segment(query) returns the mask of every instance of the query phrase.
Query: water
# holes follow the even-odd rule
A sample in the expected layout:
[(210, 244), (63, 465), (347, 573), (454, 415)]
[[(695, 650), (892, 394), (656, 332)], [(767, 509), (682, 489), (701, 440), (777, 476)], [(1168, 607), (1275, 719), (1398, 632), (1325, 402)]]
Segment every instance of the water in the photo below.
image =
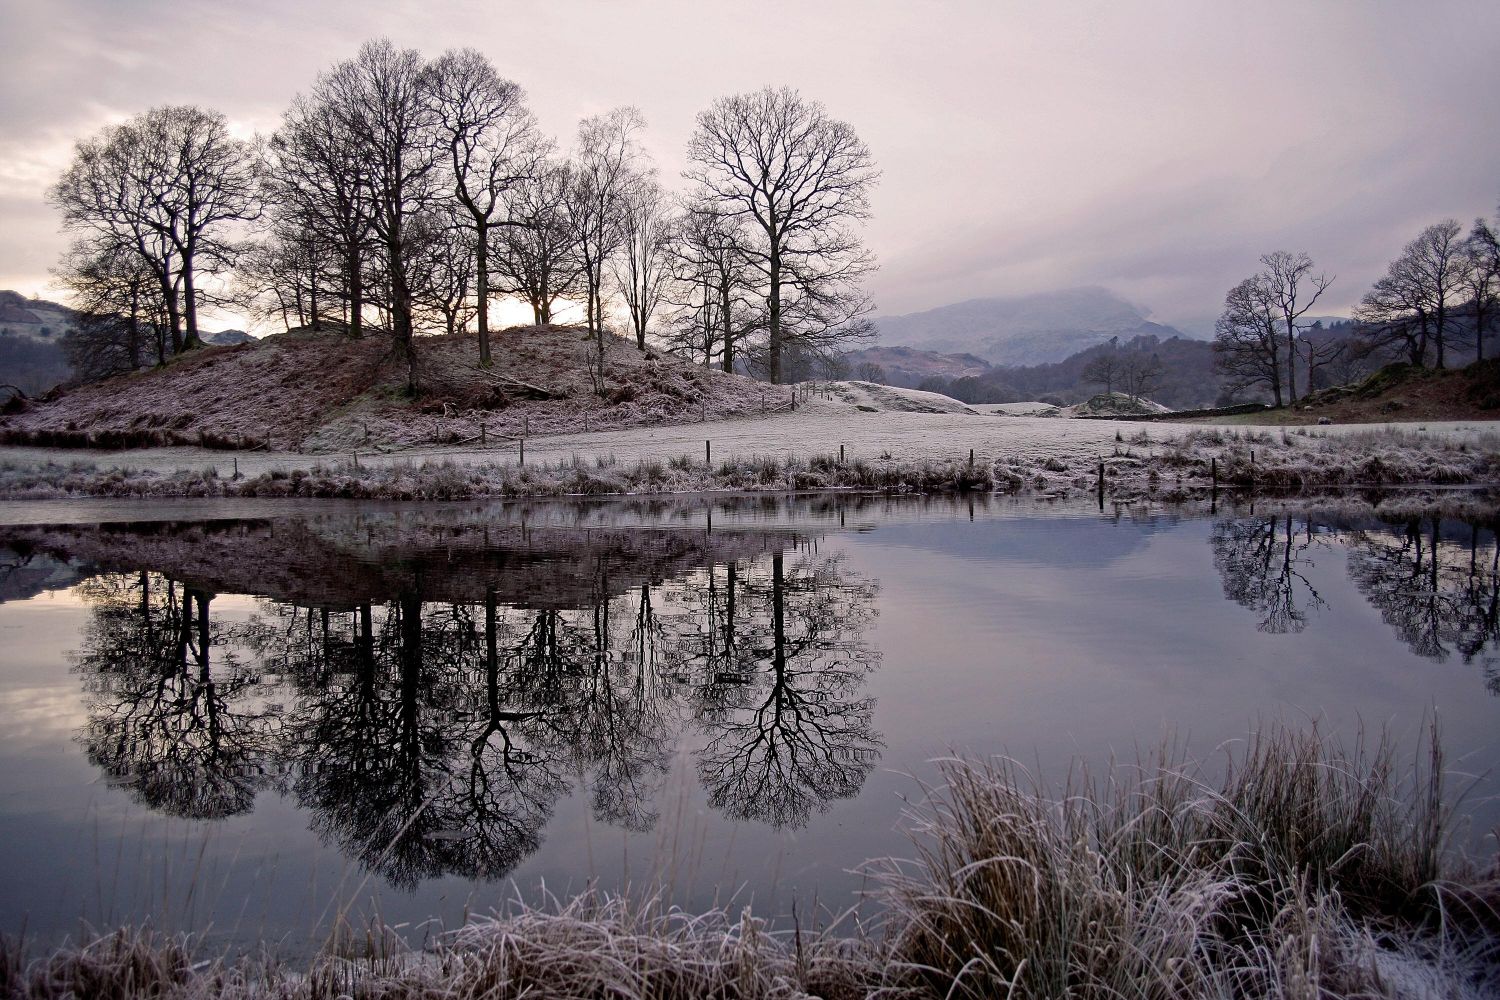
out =
[(1346, 733), (1384, 727), (1411, 747), (1425, 720), (1437, 715), (1455, 767), (1482, 776), (1466, 806), (1469, 847), (1491, 849), (1500, 702), (1500, 564), (1492, 528), (1455, 521), (1236, 510), (1207, 517), (1166, 509), (825, 497), (511, 505), (90, 504), (89, 508), (11, 505), (0, 536), (0, 929), (51, 942), (80, 927), (146, 919), (236, 946), (267, 940), (291, 955), (314, 949), (335, 921), (396, 923), (413, 939), (519, 896), (656, 885), (686, 907), (749, 901), (767, 915), (849, 906), (867, 884), (861, 860), (910, 853), (900, 818), (945, 753), (1005, 753), (1060, 781), (1071, 759), (1129, 758), (1171, 736), (1205, 756), (1268, 720)]

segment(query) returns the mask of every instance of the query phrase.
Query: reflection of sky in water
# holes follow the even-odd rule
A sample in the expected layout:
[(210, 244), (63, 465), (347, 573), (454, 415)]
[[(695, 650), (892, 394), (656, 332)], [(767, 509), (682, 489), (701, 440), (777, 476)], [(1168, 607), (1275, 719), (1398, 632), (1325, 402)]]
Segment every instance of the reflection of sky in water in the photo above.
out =
[[(1223, 532), (1210, 519), (1006, 516), (980, 508), (971, 524), (966, 509), (927, 511), (919, 518), (862, 513), (863, 531), (816, 528), (820, 555), (841, 555), (848, 576), (878, 582), (877, 613), (863, 637), (882, 659), (858, 694), (876, 700), (872, 724), (885, 749), (856, 797), (835, 801), (798, 829), (729, 821), (707, 801), (698, 770), (708, 733), (693, 726), (677, 735), (655, 798), (652, 828), (632, 833), (596, 819), (587, 788), (566, 793), (539, 834), (542, 845), (508, 876), (528, 891), (542, 880), (554, 891), (663, 878), (690, 908), (733, 895), (778, 913), (817, 898), (838, 909), (862, 881), (845, 870), (865, 858), (906, 853), (895, 823), (931, 759), (955, 749), (976, 753), (1007, 752), (1059, 779), (1070, 756), (1130, 758), (1174, 732), (1205, 756), (1263, 719), (1299, 722), (1316, 715), (1341, 732), (1385, 725), (1408, 743), (1425, 717), (1437, 712), (1456, 768), (1483, 773), (1496, 759), (1495, 721), (1500, 702), (1486, 691), (1484, 667), (1455, 655), (1440, 663), (1414, 655), (1351, 580), (1349, 550), (1335, 537), (1295, 538), (1305, 627), (1288, 635), (1259, 630), (1261, 611), (1225, 599)], [(151, 915), (165, 926), (199, 926), (210, 916), (221, 938), (283, 937), (291, 951), (307, 947), (306, 929), (327, 917), (331, 900), (353, 897), (355, 916), (375, 908), (386, 921), (459, 920), (466, 909), (483, 911), (510, 894), (509, 884), (473, 884), (454, 876), (426, 880), (412, 893), (394, 890), (319, 841), (293, 796), (263, 789), (252, 813), (206, 823), (153, 816), (90, 765), (75, 737), (86, 716), (80, 676), (68, 667), (92, 612), (71, 590), (0, 605), (0, 706), (8, 725), (0, 735), (0, 896), (10, 931), (27, 915), (33, 933), (45, 937), (71, 929), (77, 916), (105, 922)], [(245, 622), (266, 611), (262, 601), (222, 594), (210, 603), (215, 623)], [(1387, 559), (1401, 547), (1400, 536), (1382, 528), (1356, 559)], [(1500, 821), (1492, 800), (1472, 806), (1477, 832)], [(1467, 538), (1454, 537), (1446, 545), (1467, 560)], [(1323, 602), (1309, 607), (1307, 587)]]

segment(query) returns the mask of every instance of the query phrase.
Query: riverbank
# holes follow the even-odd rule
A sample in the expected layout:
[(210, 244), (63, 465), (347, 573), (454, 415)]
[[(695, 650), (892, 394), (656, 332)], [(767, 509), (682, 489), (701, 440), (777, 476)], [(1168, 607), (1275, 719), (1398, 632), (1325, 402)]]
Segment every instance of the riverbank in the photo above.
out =
[(1500, 435), (1485, 424), (1413, 425), (1283, 429), (1235, 428), (952, 414), (893, 413), (834, 422), (801, 412), (771, 418), (539, 438), (503, 448), (424, 450), (319, 456), (264, 452), (233, 455), (199, 448), (96, 452), (30, 448), (0, 448), (0, 499), (33, 499), (75, 497), (337, 497), (375, 499), (468, 499), (758, 490), (859, 489), (896, 492), (989, 491), (1055, 496), (1098, 489), (1101, 472), (1108, 497), (1182, 499), (1206, 490), (1255, 486), (1313, 489), (1411, 485), (1500, 485)]
[(1392, 744), (1343, 746), (1316, 733), (1272, 726), (1216, 764), (1217, 781), (1200, 764), (1164, 751), (1101, 775), (1075, 774), (1064, 788), (1048, 788), (1009, 760), (950, 760), (942, 783), (908, 816), (914, 858), (865, 862), (882, 917), (862, 924), (848, 914), (775, 931), (747, 908), (688, 915), (657, 897), (627, 899), (590, 895), (512, 908), (441, 936), (419, 952), (405, 950), (393, 930), (342, 935), (310, 966), (199, 954), (192, 940), (124, 928), (37, 958), (12, 941), (0, 948), (0, 994), (18, 998), (101, 996), (330, 998), (335, 997), (1052, 997), (1484, 997), (1500, 987), (1500, 879), (1456, 854), (1448, 841), (1459, 823), (1438, 739), (1408, 772), (1397, 767)]

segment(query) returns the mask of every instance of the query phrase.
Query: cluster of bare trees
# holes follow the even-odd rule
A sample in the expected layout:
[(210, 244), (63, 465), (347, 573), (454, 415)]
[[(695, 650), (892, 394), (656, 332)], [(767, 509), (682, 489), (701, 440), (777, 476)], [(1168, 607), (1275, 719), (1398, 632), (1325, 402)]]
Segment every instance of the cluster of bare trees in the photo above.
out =
[(133, 367), (199, 346), (199, 306), (216, 302), (214, 277), (229, 271), (244, 248), (234, 237), (236, 223), (248, 223), (260, 214), (253, 146), (232, 136), (223, 115), (195, 107), (159, 107), (78, 143), (73, 161), (49, 193), (67, 228), (79, 233), (63, 260), (60, 275), (78, 293), (82, 308), (111, 347), (112, 364)]
[(1478, 360), (1484, 360), (1484, 335), (1493, 323), (1496, 296), (1500, 291), (1500, 243), (1492, 226), (1483, 219), (1477, 219), (1466, 237), (1458, 221), (1449, 219), (1430, 226), (1405, 245), (1386, 273), (1364, 296), (1356, 314), (1374, 345), (1416, 366), (1445, 368), (1456, 347), (1473, 348)]
[(1262, 270), (1233, 287), (1225, 297), (1225, 310), (1216, 324), (1216, 364), (1225, 377), (1225, 389), (1233, 393), (1257, 388), (1269, 391), (1277, 407), (1297, 399), (1297, 360), (1304, 358), (1310, 383), (1313, 370), (1332, 359), (1304, 335), (1309, 326), (1300, 322), (1333, 283), (1334, 277), (1314, 272), (1314, 264), (1308, 253), (1280, 250), (1261, 256)]
[(1500, 290), (1500, 242), (1494, 225), (1477, 218), (1467, 236), (1459, 222), (1449, 219), (1426, 228), (1405, 246), (1388, 270), (1363, 297), (1355, 313), (1354, 337), (1316, 337), (1316, 325), (1303, 320), (1333, 282), (1333, 277), (1317, 272), (1308, 254), (1277, 251), (1261, 257), (1262, 270), (1234, 286), (1226, 295), (1224, 311), (1216, 325), (1216, 363), (1229, 393), (1254, 392), (1268, 394), (1277, 406), (1298, 401), (1299, 385), (1309, 391), (1320, 384), (1319, 372), (1326, 368), (1401, 360), (1420, 367), (1446, 368), (1458, 350), (1484, 360), (1484, 340), (1494, 324)]
[(1166, 369), (1158, 354), (1135, 349), (1120, 349), (1113, 340), (1107, 348), (1086, 365), (1081, 373), (1082, 381), (1101, 386), (1107, 394), (1113, 394), (1117, 388), (1135, 400), (1150, 394), (1158, 387)]
[(56, 271), (89, 318), (77, 360), (91, 375), (139, 367), (197, 346), (200, 308), (233, 303), (286, 326), (338, 330), (358, 339), (374, 328), (391, 338), (395, 355), (411, 365), (418, 332), (476, 333), (480, 366), (493, 361), (491, 306), (501, 295), (528, 303), (537, 324), (552, 322), (562, 303), (579, 305), (602, 367), (606, 329), (618, 318), (644, 350), (649, 336), (726, 370), (752, 369), (778, 382), (789, 351), (824, 352), (869, 332), (860, 281), (874, 265), (853, 227), (868, 216), (868, 194), (877, 177), (870, 153), (851, 128), (791, 89), (769, 89), (719, 100), (700, 116), (689, 149), (688, 190), (669, 194), (640, 144), (645, 119), (631, 107), (584, 119), (567, 154), (541, 132), (520, 88), (474, 49), (446, 51), (434, 59), (378, 39), (324, 73), (290, 105), (273, 135), (248, 141), (234, 138), (222, 114), (194, 107), (157, 107), (83, 142), (50, 197), (78, 238)]

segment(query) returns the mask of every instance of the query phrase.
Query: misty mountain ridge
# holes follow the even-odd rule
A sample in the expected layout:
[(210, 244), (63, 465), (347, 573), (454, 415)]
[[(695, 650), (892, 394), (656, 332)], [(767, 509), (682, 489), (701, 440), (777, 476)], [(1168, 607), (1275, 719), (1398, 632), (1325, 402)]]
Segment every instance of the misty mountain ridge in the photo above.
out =
[(1125, 340), (1140, 336), (1195, 338), (1169, 326), (1150, 321), (1148, 311), (1101, 287), (1091, 286), (1011, 297), (976, 298), (916, 313), (875, 317), (879, 343), (888, 346), (900, 345), (941, 354), (971, 354), (997, 366), (1029, 366), (1057, 362), (1117, 336)]

